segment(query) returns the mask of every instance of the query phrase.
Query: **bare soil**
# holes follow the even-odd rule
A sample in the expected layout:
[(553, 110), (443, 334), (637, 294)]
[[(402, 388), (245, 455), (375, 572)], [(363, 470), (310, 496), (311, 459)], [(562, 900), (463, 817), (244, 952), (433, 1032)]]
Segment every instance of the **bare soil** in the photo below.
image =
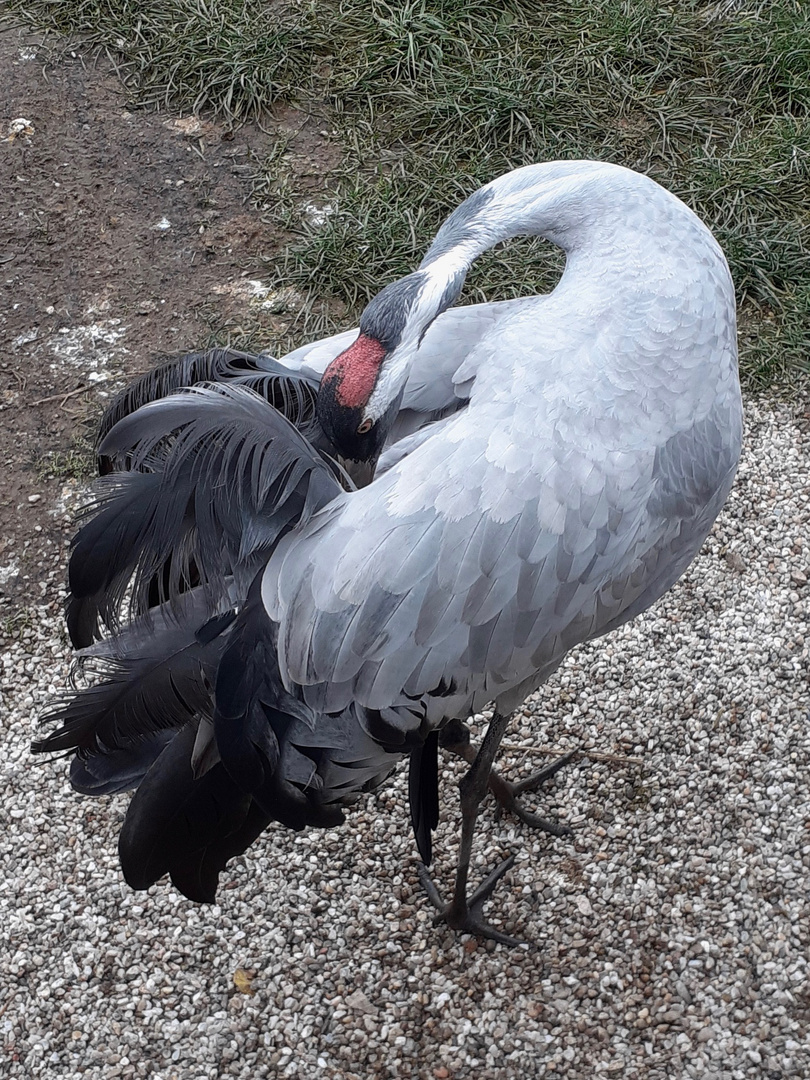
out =
[(37, 37), (16, 31), (0, 34), (0, 190), (3, 194), (0, 323), (0, 504), (5, 508), (0, 536), (0, 621), (40, 594), (42, 570), (53, 565), (72, 530), (77, 447), (87, 442), (104, 402), (128, 377), (152, 367), (162, 356), (201, 348), (211, 342), (212, 327), (240, 336), (242, 317), (271, 337), (283, 328), (283, 318), (252, 281), (260, 277), (260, 257), (274, 254), (282, 242), (250, 203), (250, 173), (278, 136), (291, 137), (296, 168), (315, 183), (335, 151), (316, 120), (285, 108), (261, 126), (229, 130), (224, 124), (138, 109), (108, 63), (68, 52), (56, 58)]

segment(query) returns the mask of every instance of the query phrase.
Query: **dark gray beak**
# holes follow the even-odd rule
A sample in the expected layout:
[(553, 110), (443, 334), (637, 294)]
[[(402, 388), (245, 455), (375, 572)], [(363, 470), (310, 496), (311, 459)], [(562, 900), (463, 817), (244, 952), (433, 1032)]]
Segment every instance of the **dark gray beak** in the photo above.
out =
[(377, 459), (365, 462), (360, 462), (342, 458), (338, 458), (339, 463), (349, 476), (357, 488), (366, 487), (373, 479), (377, 463)]

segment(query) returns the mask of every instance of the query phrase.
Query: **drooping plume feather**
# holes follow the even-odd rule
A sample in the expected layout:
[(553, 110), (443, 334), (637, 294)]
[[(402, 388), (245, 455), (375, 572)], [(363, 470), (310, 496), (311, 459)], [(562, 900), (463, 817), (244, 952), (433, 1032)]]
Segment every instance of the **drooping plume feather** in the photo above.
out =
[(196, 735), (195, 724), (189, 723), (180, 731), (158, 757), (139, 786), (130, 804), (119, 840), (119, 853), (125, 878), (133, 889), (146, 889), (166, 873), (170, 873), (175, 884), (186, 896), (199, 902), (214, 902), (219, 874), (230, 858), (245, 851), (271, 820), (234, 782), (221, 764), (216, 765), (202, 777), (197, 777), (191, 766), (191, 757)]
[[(105, 411), (100, 423), (97, 441), (99, 445), (116, 424), (145, 405), (165, 398), (183, 389), (207, 383), (231, 383), (252, 389), (288, 418), (292, 424), (312, 436), (316, 397), (318, 386), (315, 380), (299, 372), (294, 371), (270, 357), (262, 354), (255, 355), (230, 349), (216, 348), (169, 359), (136, 379), (117, 395)], [(101, 471), (105, 473), (115, 467), (115, 459), (104, 455), (101, 459)]]
[(198, 588), (142, 616), (117, 635), (82, 651), (76, 659), (85, 672), (99, 681), (60, 700), (43, 717), (43, 724), (58, 724), (58, 728), (33, 743), (34, 752), (56, 752), (77, 749), (82, 755), (107, 753), (124, 748), (139, 739), (167, 729), (179, 728), (195, 715), (212, 715), (211, 693), (218, 663), (226, 643), (225, 635), (236, 613), (229, 611), (212, 616), (202, 589)]
[(194, 388), (152, 403), (123, 418), (107, 435), (98, 449), (102, 455), (127, 461), (128, 471), (114, 472), (100, 480), (95, 501), (88, 509), (86, 522), (75, 538), (69, 569), (68, 623), (75, 646), (84, 647), (101, 634), (102, 626), (115, 633), (130, 612), (137, 616), (162, 601), (200, 583), (210, 598), (225, 596), (228, 578), (241, 596), (279, 539), (292, 527), (306, 521), (341, 490), (342, 472), (315, 449), (286, 417), (256, 393), (244, 386), (215, 385)]

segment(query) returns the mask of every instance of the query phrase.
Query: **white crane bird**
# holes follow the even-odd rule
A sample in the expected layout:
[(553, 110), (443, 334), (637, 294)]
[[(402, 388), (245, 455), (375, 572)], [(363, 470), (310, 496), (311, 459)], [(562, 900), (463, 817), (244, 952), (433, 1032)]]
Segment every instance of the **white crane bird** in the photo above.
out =
[[(510, 860), (469, 897), (467, 884), (474, 825), (488, 782), (515, 808), (514, 792), (490, 772), (511, 712), (556, 669), (570, 647), (619, 627), (658, 599), (692, 562), (730, 490), (741, 446), (742, 411), (737, 366), (734, 291), (725, 258), (709, 231), (683, 203), (645, 176), (605, 162), (569, 161), (531, 165), (501, 176), (470, 196), (444, 223), (417, 271), (386, 287), (369, 303), (356, 330), (298, 350), (280, 361), (222, 352), (183, 358), (125, 392), (106, 417), (100, 452), (110, 471), (73, 546), (69, 624), (81, 656), (101, 667), (104, 680), (57, 703), (49, 718), (59, 723), (34, 749), (74, 752), (70, 779), (88, 794), (136, 788), (119, 841), (124, 874), (134, 888), (146, 888), (167, 872), (186, 896), (212, 901), (221, 869), (274, 819), (294, 829), (343, 821), (342, 808), (384, 780), (400, 757), (411, 754), (410, 811), (425, 864), (438, 814), (436, 749), (440, 733), (473, 763), (461, 782), (462, 830), (454, 894), (446, 907), (427, 879), (428, 893), (449, 926), (512, 942), (486, 922), (480, 908)], [(470, 264), (493, 244), (520, 235), (544, 236), (567, 252), (565, 271), (552, 294), (453, 309)], [(467, 745), (463, 720), (492, 701), (495, 711), (478, 754)], [(353, 477), (372, 481), (356, 489), (331, 457), (339, 457)], [(520, 810), (529, 824), (551, 826)]]

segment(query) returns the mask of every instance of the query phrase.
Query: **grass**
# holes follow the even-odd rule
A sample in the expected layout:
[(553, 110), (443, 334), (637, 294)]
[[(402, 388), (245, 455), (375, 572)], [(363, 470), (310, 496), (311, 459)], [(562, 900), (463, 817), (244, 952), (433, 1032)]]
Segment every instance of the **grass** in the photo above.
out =
[[(709, 223), (728, 255), (739, 296), (743, 374), (750, 386), (790, 385), (807, 372), (810, 353), (810, 123), (810, 6), (800, 0), (671, 0), (660, 3), (643, 0), (502, 0), (322, 0), (272, 5), (252, 0), (10, 0), (6, 7), (35, 23), (106, 49), (133, 90), (144, 102), (212, 110), (236, 121), (260, 115), (280, 99), (319, 113), (341, 134), (342, 163), (323, 180), (322, 199), (332, 210), (320, 223), (303, 209), (313, 193), (299, 190), (291, 147), (280, 141), (258, 172), (255, 191), (262, 208), (290, 240), (275, 267), (278, 278), (317, 299), (324, 328), (322, 301), (334, 297), (343, 322), (384, 284), (413, 268), (445, 214), (476, 186), (509, 168), (541, 159), (583, 157), (612, 160), (647, 172), (681, 197)], [(511, 244), (482, 257), (468, 281), (468, 299), (505, 297), (551, 286), (560, 270), (559, 256), (537, 241)]]
[(97, 475), (97, 462), (94, 442), (86, 434), (77, 434), (72, 437), (70, 444), (66, 449), (43, 452), (34, 463), (34, 469), (37, 479), (41, 481), (53, 479), (63, 482), (72, 479), (83, 481), (88, 480)]
[(0, 618), (0, 640), (4, 642), (11, 640), (18, 640), (33, 631), (36, 624), (36, 618), (34, 612), (27, 608), (21, 608), (10, 614)]

